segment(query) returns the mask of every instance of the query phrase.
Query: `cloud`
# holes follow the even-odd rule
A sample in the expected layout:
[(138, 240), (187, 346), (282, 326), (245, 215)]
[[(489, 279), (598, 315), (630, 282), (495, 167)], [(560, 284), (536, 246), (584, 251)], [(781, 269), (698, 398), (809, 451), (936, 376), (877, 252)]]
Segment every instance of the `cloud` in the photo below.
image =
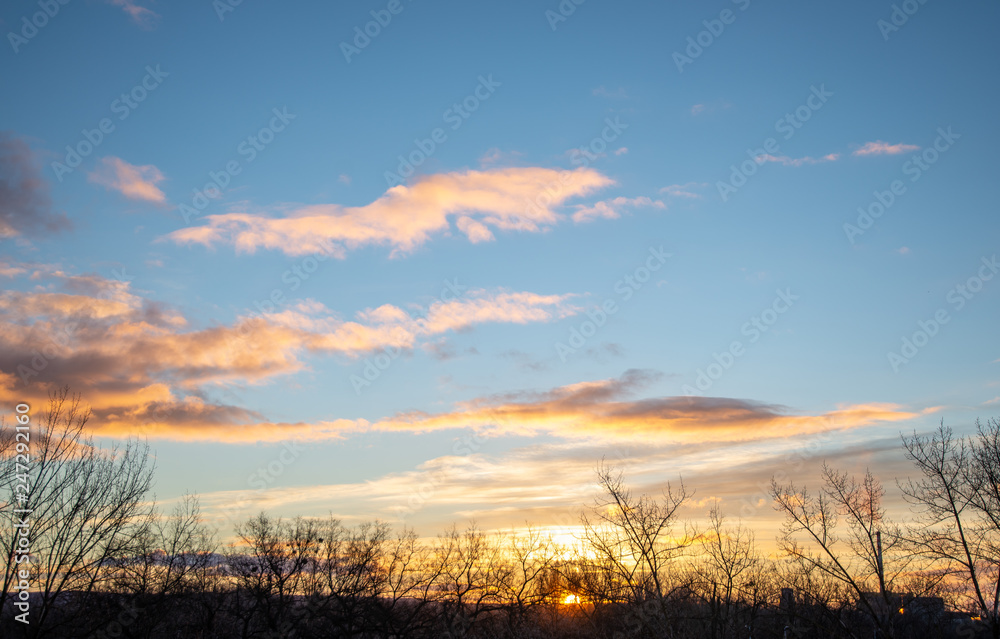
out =
[(339, 182), (346, 185), (350, 185), (352, 181), (351, 177), (345, 174), (341, 174), (338, 178)]
[[(482, 432), (474, 436), (459, 434), (443, 446), (440, 454), (409, 469), (343, 484), (278, 486), (264, 491), (225, 491), (201, 496), (208, 512), (228, 511), (227, 505), (241, 502), (247, 515), (263, 509), (291, 514), (320, 515), (328, 511), (331, 500), (352, 517), (404, 518), (412, 526), (445, 526), (458, 518), (475, 517), (484, 528), (509, 526), (511, 512), (538, 525), (577, 524), (581, 506), (592, 503), (597, 494), (594, 471), (600, 458), (625, 470), (634, 493), (658, 494), (667, 479), (675, 480), (679, 474), (702, 497), (713, 496), (729, 514), (745, 513), (746, 503), (757, 507), (750, 513), (779, 525), (781, 519), (773, 516), (766, 490), (776, 468), (794, 472), (797, 481), (811, 482), (822, 458), (837, 464), (864, 462), (883, 469), (888, 475), (904, 476), (906, 469), (898, 464), (898, 435), (871, 431), (833, 430), (810, 435), (726, 443), (714, 440), (679, 442), (665, 435), (655, 441), (595, 441), (577, 437), (570, 441), (532, 441), (527, 445), (507, 450)], [(685, 518), (705, 515), (710, 504), (693, 500), (684, 507)], [(397, 440), (412, 442), (412, 433), (400, 433)]]
[(487, 168), (502, 165), (511, 165), (517, 161), (523, 154), (517, 151), (503, 151), (497, 147), (489, 148), (478, 161), (481, 168)]
[(631, 399), (637, 392), (661, 376), (650, 371), (630, 370), (618, 378), (572, 384), (541, 393), (517, 393), (476, 399), (460, 404), (458, 410), (437, 414), (418, 412), (406, 413), (371, 424), (372, 430), (422, 432), (450, 429), (476, 428), (504, 435), (535, 435), (546, 433), (574, 441), (587, 440), (601, 441), (632, 440), (679, 443), (752, 441), (796, 436), (911, 419), (921, 414), (904, 411), (894, 404), (870, 404), (848, 405), (820, 415), (793, 415), (783, 407), (749, 400), (692, 396)]
[[(96, 412), (95, 428), (106, 434), (121, 434), (145, 421), (152, 437), (240, 441), (286, 437), (288, 427), (270, 424), (253, 411), (208, 400), (208, 396), (240, 385), (256, 385), (306, 369), (306, 357), (335, 356), (354, 358), (388, 347), (410, 350), (447, 334), (485, 323), (523, 324), (552, 321), (578, 313), (569, 295), (539, 295), (535, 293), (476, 289), (464, 291), (460, 298), (432, 303), (420, 317), (390, 304), (363, 310), (347, 321), (314, 300), (305, 300), (274, 313), (238, 317), (232, 324), (195, 328), (176, 310), (136, 295), (127, 281), (109, 280), (96, 275), (74, 275), (51, 266), (20, 270), (28, 279), (44, 283), (30, 291), (9, 290), (0, 292), (0, 401), (43, 401), (49, 390), (66, 385), (83, 394)], [(294, 429), (301, 436), (336, 437), (343, 427), (328, 431), (324, 424)]]
[(499, 353), (499, 357), (512, 360), (516, 364), (519, 369), (534, 372), (541, 372), (549, 369), (548, 363), (541, 359), (537, 359), (529, 353), (514, 349), (510, 349)]
[(426, 352), (439, 361), (448, 361), (464, 355), (479, 355), (478, 349), (474, 347), (470, 347), (460, 350), (455, 345), (445, 338), (426, 343), (423, 347)]
[(133, 0), (108, 0), (109, 4), (121, 8), (124, 12), (128, 14), (135, 23), (144, 28), (151, 28), (159, 18), (159, 15), (150, 9), (139, 5)]
[(221, 243), (233, 244), (238, 252), (253, 252), (259, 248), (278, 250), (294, 256), (322, 252), (344, 259), (347, 251), (370, 245), (389, 245), (393, 257), (410, 253), (438, 234), (446, 234), (451, 228), (451, 218), (462, 220), (456, 227), (474, 243), (492, 239), (492, 230), (539, 232), (558, 224), (565, 217), (555, 210), (570, 199), (588, 194), (613, 184), (613, 180), (592, 169), (564, 170), (527, 167), (439, 174), (422, 178), (411, 186), (397, 185), (369, 205), (350, 207), (333, 204), (305, 206), (282, 218), (246, 213), (232, 213), (209, 216), (207, 226), (181, 229), (166, 236), (176, 243), (212, 246)]
[(694, 189), (708, 186), (707, 183), (690, 182), (683, 184), (669, 185), (660, 189), (659, 192), (664, 193), (672, 197), (677, 197), (693, 199), (699, 199), (703, 196), (694, 192)]
[(129, 199), (147, 201), (159, 204), (165, 203), (166, 199), (165, 195), (156, 185), (165, 179), (160, 170), (152, 165), (139, 166), (130, 164), (117, 157), (106, 157), (101, 160), (100, 166), (88, 174), (89, 181), (119, 192)]
[(615, 156), (619, 156), (625, 154), (627, 154), (629, 150), (627, 147), (622, 147), (620, 148), (613, 151), (613, 152)]
[(26, 272), (25, 268), (20, 265), (5, 261), (0, 261), (0, 277), (11, 278)]
[(15, 136), (12, 132), (0, 131), (0, 238), (21, 236), (35, 237), (68, 229), (72, 226), (65, 215), (52, 213), (48, 182), (42, 176), (33, 153), (24, 140)]
[(696, 104), (692, 106), (690, 111), (693, 116), (696, 116), (706, 111), (707, 106), (703, 104)]
[(625, 349), (621, 344), (615, 343), (603, 343), (598, 346), (589, 348), (585, 351), (585, 355), (592, 358), (599, 363), (605, 363), (611, 358), (620, 358), (625, 356)]
[(590, 222), (601, 218), (610, 219), (617, 219), (626, 208), (647, 207), (665, 209), (666, 205), (661, 200), (653, 200), (645, 196), (634, 198), (619, 197), (612, 199), (597, 202), (591, 205), (578, 205), (572, 216), (573, 221), (577, 223)]
[(892, 144), (882, 141), (875, 141), (867, 143), (853, 152), (853, 156), (886, 155), (894, 155), (919, 150), (919, 146), (900, 143), (898, 144)]
[(768, 154), (763, 154), (756, 157), (755, 160), (758, 164), (764, 164), (770, 162), (778, 163), (787, 166), (801, 166), (835, 161), (839, 159), (840, 155), (836, 153), (832, 153), (819, 158), (815, 158), (807, 156), (800, 158), (791, 158), (787, 156), (775, 156)]

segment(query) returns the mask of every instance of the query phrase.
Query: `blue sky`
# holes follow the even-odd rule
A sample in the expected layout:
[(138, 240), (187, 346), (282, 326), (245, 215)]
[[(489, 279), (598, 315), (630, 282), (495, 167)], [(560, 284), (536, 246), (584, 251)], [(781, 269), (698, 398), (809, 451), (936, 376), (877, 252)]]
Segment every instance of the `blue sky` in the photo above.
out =
[[(965, 430), (1000, 406), (994, 270), (998, 231), (991, 189), (998, 140), (996, 4), (905, 3), (892, 31), (893, 3), (765, 4), (755, 0), (675, 6), (658, 3), (300, 3), (290, 8), (248, 1), (237, 5), (80, 0), (63, 5), (34, 32), (24, 24), (45, 7), (33, 2), (9, 2), (0, 13), (4, 33), (0, 229), (4, 403), (43, 402), (48, 391), (67, 383), (95, 408), (95, 435), (148, 437), (157, 455), (159, 499), (196, 491), (224, 529), (223, 504), (294, 514), (394, 519), (413, 486), (433, 485), (432, 495), (403, 518), (428, 533), (472, 515), (492, 525), (543, 524), (585, 501), (601, 456), (616, 460), (644, 487), (678, 476), (738, 515), (748, 478), (768, 478), (813, 441), (803, 478), (821, 457), (904, 474), (894, 443), (898, 433), (946, 422)], [(560, 347), (607, 301), (618, 309), (572, 354)], [(888, 357), (941, 311), (947, 319), (905, 363)], [(430, 144), (412, 175), (390, 191), (385, 174)], [(860, 234), (858, 209), (888, 197), (894, 202)], [(88, 136), (99, 141), (71, 172), (56, 166)], [(658, 250), (670, 255), (644, 283), (627, 284)], [(386, 349), (398, 355), (366, 385), (356, 382)], [(213, 179), (225, 184), (201, 211), (189, 209)], [(357, 28), (377, 35), (346, 57)], [(280, 473), (261, 484), (252, 477), (270, 463)], [(477, 433), (476, 451), (455, 444)]]

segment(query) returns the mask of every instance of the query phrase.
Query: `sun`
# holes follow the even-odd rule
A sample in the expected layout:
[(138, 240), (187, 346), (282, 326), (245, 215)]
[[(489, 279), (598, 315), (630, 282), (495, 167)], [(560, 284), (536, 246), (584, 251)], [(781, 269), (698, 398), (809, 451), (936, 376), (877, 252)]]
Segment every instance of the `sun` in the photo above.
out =
[(580, 599), (578, 595), (572, 594), (567, 594), (562, 601), (562, 605), (573, 605), (580, 604)]

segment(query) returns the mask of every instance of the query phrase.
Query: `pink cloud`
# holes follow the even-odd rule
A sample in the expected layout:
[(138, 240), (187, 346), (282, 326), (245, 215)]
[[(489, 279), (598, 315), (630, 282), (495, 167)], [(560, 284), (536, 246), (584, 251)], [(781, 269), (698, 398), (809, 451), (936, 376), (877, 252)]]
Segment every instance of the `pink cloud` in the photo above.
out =
[(166, 202), (166, 196), (156, 185), (165, 179), (160, 170), (152, 165), (137, 166), (128, 163), (116, 157), (105, 157), (98, 168), (87, 175), (89, 181), (120, 192), (127, 198), (135, 200), (142, 200), (162, 204)]
[(128, 14), (135, 23), (144, 28), (150, 28), (160, 16), (150, 9), (139, 5), (133, 0), (108, 0), (111, 5), (121, 8), (124, 12)]
[(881, 155), (894, 155), (919, 150), (919, 146), (900, 143), (898, 144), (892, 144), (882, 141), (869, 142), (853, 152), (853, 155), (858, 156)]
[(617, 219), (626, 208), (643, 207), (649, 207), (661, 209), (665, 209), (666, 205), (660, 200), (654, 200), (645, 196), (634, 198), (619, 197), (612, 199), (597, 202), (591, 205), (578, 205), (572, 216), (573, 221), (577, 223), (590, 222), (601, 218), (610, 219)]
[(684, 184), (669, 185), (660, 189), (659, 192), (674, 197), (679, 197), (691, 199), (698, 199), (702, 196), (694, 192), (694, 189), (708, 186), (707, 183), (688, 182)]
[(835, 161), (839, 159), (840, 155), (836, 153), (831, 153), (819, 158), (815, 158), (808, 156), (800, 158), (793, 158), (786, 156), (776, 156), (768, 154), (764, 154), (756, 157), (755, 160), (758, 164), (762, 164), (770, 162), (778, 163), (785, 166), (793, 166), (795, 167)]

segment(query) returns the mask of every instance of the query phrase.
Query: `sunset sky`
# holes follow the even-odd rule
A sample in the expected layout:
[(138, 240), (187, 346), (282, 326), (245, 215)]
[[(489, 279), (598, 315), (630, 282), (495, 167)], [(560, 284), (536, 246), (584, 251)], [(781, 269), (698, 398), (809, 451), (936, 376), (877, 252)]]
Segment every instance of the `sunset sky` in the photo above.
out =
[(405, 523), (428, 535), (475, 518), (485, 528), (567, 523), (593, 497), (599, 460), (619, 464), (639, 490), (654, 490), (680, 476), (696, 494), (684, 516), (701, 518), (718, 499), (725, 512), (765, 528), (777, 521), (762, 488), (776, 472), (808, 484), (822, 459), (851, 471), (876, 470), (889, 487), (907, 472), (898, 435), (947, 423), (963, 432), (1000, 411), (1000, 254), (996, 201), (1000, 6), (986, 1), (771, 3), (749, 0), (690, 3), (577, 1), (296, 3), (17, 0), (1, 8), (3, 100), (0, 104), (0, 398), (4, 414), (25, 400), (39, 413), (49, 392), (66, 384), (93, 408), (92, 432), (109, 444), (133, 434), (148, 439), (157, 458), (156, 497), (164, 503), (197, 492), (209, 517), (228, 535), (235, 520), (255, 512)]

